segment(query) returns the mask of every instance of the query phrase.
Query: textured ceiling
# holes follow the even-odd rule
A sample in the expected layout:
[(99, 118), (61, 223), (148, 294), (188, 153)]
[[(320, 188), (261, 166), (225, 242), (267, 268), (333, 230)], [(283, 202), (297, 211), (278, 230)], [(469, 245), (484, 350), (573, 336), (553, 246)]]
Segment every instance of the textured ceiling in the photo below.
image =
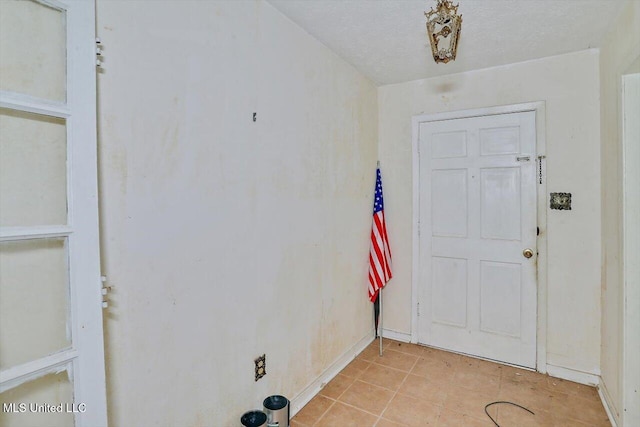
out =
[(432, 0), (268, 0), (274, 7), (378, 84), (383, 85), (501, 65), (591, 48), (599, 46), (608, 29), (608, 25), (617, 16), (624, 2), (638, 0), (459, 0), (459, 11), (463, 20), (456, 61), (438, 65), (433, 61), (426, 32), (424, 12), (437, 3)]

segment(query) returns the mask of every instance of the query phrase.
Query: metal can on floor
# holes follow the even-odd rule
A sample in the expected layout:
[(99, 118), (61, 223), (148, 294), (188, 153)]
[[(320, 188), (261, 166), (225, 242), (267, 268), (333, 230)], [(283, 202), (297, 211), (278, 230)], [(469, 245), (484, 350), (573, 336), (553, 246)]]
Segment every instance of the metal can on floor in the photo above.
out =
[(290, 402), (286, 397), (279, 395), (273, 395), (268, 397), (263, 401), (264, 411), (267, 415), (267, 427), (289, 427), (290, 415)]
[(242, 425), (246, 427), (267, 427), (267, 416), (265, 412), (258, 410), (253, 410), (246, 413), (242, 415), (241, 420)]

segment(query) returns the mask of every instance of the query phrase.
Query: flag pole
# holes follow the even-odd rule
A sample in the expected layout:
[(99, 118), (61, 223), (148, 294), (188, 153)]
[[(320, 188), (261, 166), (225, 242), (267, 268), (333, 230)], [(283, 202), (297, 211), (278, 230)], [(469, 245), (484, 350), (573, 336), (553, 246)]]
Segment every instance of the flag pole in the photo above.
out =
[(383, 312), (382, 299), (382, 293), (383, 289), (382, 287), (379, 291), (379, 296), (378, 294), (379, 302), (379, 352), (379, 356), (383, 356), (383, 342), (382, 338), (383, 322), (382, 324), (383, 319), (382, 310)]
[[(382, 337), (383, 323), (383, 317), (382, 313), (383, 309), (382, 302), (382, 293), (384, 285), (384, 283), (382, 288), (380, 288), (378, 297), (379, 299), (379, 333), (378, 331), (379, 339), (379, 356), (382, 357), (383, 353), (383, 342)], [(378, 159), (377, 163), (377, 167), (379, 170), (380, 166), (380, 162)]]

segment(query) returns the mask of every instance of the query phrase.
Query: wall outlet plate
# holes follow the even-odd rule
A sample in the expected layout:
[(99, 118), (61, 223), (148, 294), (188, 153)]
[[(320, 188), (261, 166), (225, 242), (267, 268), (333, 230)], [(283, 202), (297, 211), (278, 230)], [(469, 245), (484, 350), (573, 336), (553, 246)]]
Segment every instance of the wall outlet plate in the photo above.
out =
[(254, 360), (255, 368), (255, 381), (259, 381), (258, 380), (266, 375), (266, 354), (263, 354), (263, 355), (259, 357)]
[(571, 199), (572, 197), (571, 193), (564, 193), (560, 192), (558, 193), (550, 193), (550, 208), (556, 210), (571, 210)]

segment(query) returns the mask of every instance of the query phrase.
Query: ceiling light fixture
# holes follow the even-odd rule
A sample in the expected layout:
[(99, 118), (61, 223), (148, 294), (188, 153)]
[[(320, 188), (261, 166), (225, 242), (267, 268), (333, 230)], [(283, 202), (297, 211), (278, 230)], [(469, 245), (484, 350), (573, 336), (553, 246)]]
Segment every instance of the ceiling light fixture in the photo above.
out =
[(457, 14), (458, 5), (454, 6), (451, 0), (436, 0), (437, 4), (434, 11), (433, 7), (429, 12), (425, 12), (427, 32), (429, 37), (433, 56), (436, 63), (446, 63), (456, 58), (457, 45), (461, 27), (462, 20), (462, 16)]

